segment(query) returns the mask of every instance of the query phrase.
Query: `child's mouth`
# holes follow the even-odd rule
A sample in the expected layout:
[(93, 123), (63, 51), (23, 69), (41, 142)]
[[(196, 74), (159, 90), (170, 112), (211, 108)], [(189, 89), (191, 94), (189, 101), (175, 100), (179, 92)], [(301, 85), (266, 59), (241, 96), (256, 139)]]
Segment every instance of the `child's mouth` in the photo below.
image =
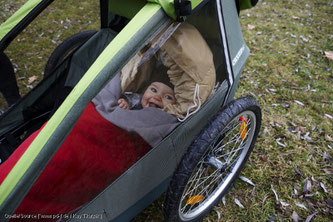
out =
[(157, 104), (150, 102), (149, 101), (148, 106), (151, 107), (160, 108)]

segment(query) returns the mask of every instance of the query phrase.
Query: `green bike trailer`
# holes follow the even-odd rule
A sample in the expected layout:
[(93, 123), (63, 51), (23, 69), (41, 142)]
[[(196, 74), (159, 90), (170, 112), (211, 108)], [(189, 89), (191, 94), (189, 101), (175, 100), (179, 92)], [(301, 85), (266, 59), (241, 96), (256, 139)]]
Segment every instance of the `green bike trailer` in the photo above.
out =
[[(166, 221), (197, 221), (203, 218), (221, 199), (238, 176), (250, 154), (259, 132), (261, 121), (261, 112), (258, 104), (251, 96), (233, 100), (249, 52), (242, 35), (238, 16), (239, 10), (249, 8), (255, 5), (257, 1), (249, 0), (195, 0), (187, 1), (155, 0), (100, 0), (101, 29), (97, 31), (89, 31), (72, 36), (57, 47), (47, 63), (43, 80), (25, 96), (0, 116), (0, 154), (1, 162), (5, 162), (26, 137), (44, 124), (43, 128), (0, 185), (0, 209), (2, 220), (9, 220), (39, 176), (43, 171), (71, 130), (87, 105), (124, 66), (143, 49), (150, 55), (156, 53), (183, 23), (188, 23), (199, 31), (212, 52), (216, 74), (216, 83), (214, 91), (198, 110), (183, 121), (168, 135), (95, 197), (74, 211), (61, 216), (62, 220), (76, 221), (88, 218), (78, 215), (99, 215), (104, 221), (129, 221), (165, 192), (164, 214)], [(0, 50), (3, 51), (20, 32), (52, 2), (51, 0), (30, 0), (5, 22), (0, 27)], [(70, 88), (58, 102), (57, 96), (64, 85)], [(153, 41), (158, 48), (150, 47)], [(88, 57), (86, 51), (92, 52)], [(70, 66), (74, 71), (68, 72)]]

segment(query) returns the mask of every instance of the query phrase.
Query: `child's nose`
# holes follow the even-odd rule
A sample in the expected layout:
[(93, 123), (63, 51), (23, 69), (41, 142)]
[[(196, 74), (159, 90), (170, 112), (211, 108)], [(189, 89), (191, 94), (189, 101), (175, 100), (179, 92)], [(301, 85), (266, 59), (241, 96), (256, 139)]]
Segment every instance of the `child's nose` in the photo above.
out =
[(162, 101), (162, 99), (160, 95), (154, 95), (154, 99), (159, 100), (157, 101)]

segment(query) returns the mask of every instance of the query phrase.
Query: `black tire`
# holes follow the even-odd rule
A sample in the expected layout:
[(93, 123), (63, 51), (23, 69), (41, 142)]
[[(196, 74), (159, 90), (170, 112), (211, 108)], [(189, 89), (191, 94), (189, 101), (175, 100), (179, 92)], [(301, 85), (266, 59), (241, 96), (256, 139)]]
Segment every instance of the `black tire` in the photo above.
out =
[(64, 40), (53, 52), (49, 58), (46, 64), (44, 72), (44, 77), (45, 77), (52, 73), (53, 70), (60, 64), (70, 55), (78, 48), (81, 46), (93, 36), (96, 32), (97, 31), (83, 31), (85, 32), (78, 33)]
[(216, 115), (194, 141), (185, 153), (172, 178), (167, 191), (164, 206), (164, 214), (166, 221), (174, 222), (183, 221), (200, 221), (220, 200), (224, 196), (231, 185), (238, 176), (249, 156), (253, 148), (260, 129), (261, 121), (261, 109), (258, 103), (252, 97), (245, 97), (233, 101), (224, 109)]

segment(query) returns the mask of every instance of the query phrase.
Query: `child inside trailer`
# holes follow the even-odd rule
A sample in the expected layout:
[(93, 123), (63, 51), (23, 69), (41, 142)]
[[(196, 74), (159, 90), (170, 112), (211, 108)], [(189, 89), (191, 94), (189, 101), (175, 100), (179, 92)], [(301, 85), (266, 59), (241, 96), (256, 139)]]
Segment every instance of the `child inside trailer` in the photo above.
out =
[(153, 82), (148, 88), (142, 96), (140, 94), (134, 93), (129, 93), (124, 95), (124, 97), (119, 99), (118, 101), (119, 107), (128, 110), (141, 109), (147, 107), (154, 107), (162, 109), (168, 105), (168, 104), (172, 104), (176, 103), (176, 98), (175, 98), (173, 89), (171, 88), (167, 85), (161, 82)]
[[(86, 107), (72, 130), (61, 145), (56, 153), (29, 191), (15, 212), (21, 214), (41, 214), (48, 215), (72, 212), (93, 198), (147, 152), (155, 146), (179, 124), (180, 120), (184, 120), (194, 111), (200, 108), (200, 104), (204, 103), (211, 94), (215, 85), (215, 69), (212, 54), (207, 44), (197, 29), (186, 23), (182, 23), (178, 28), (152, 58), (138, 67), (143, 56), (139, 52), (97, 95)], [(41, 129), (29, 136), (16, 150), (7, 161), (0, 165), (0, 184), (4, 179), (38, 134)], [(139, 103), (133, 101), (133, 95), (128, 97), (127, 91), (145, 93), (137, 95)], [(136, 84), (140, 82), (146, 84)]]

